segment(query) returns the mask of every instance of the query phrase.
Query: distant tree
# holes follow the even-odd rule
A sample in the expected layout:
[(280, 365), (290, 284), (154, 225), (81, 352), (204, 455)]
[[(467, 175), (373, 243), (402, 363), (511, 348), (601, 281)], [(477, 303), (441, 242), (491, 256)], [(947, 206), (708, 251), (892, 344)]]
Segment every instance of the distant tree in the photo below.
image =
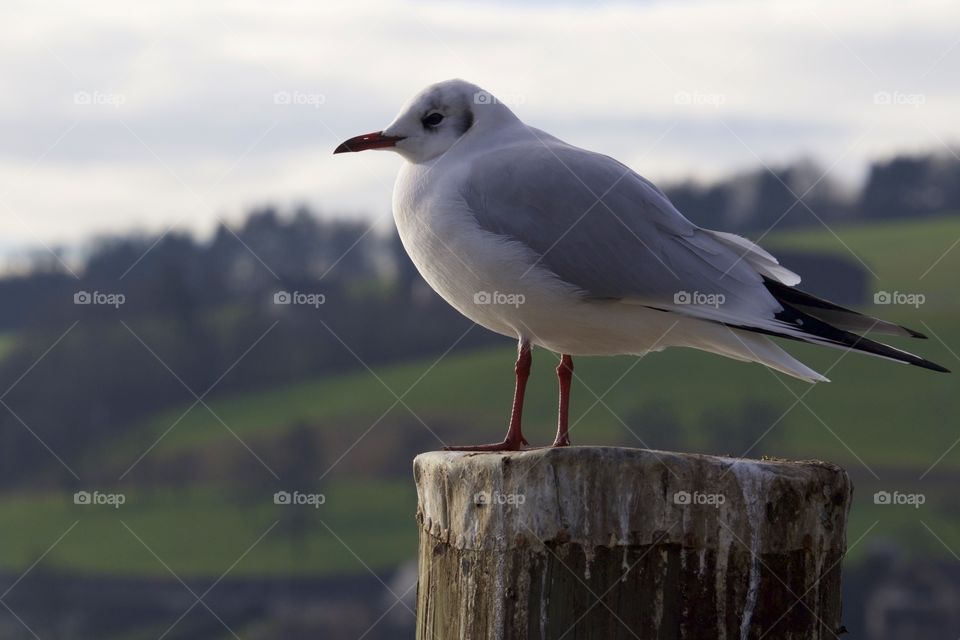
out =
[(709, 185), (687, 182), (667, 187), (666, 192), (676, 207), (690, 219), (704, 227), (737, 231), (766, 230), (778, 227), (791, 227), (819, 224), (817, 219), (826, 222), (849, 218), (852, 214), (850, 199), (823, 171), (818, 165), (808, 160), (801, 160), (792, 164), (774, 168), (763, 168), (735, 175)]
[(932, 155), (906, 156), (902, 155), (887, 161), (876, 162), (871, 165), (860, 203), (861, 207), (867, 216), (879, 218), (890, 218), (906, 216), (923, 216), (946, 212), (960, 212), (960, 161), (952, 157)]

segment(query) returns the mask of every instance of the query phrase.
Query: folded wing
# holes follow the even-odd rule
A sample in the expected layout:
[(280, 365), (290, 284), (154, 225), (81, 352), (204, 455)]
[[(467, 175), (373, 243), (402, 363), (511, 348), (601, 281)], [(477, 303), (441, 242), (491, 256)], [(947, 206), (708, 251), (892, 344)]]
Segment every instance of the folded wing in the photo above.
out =
[(801, 278), (778, 263), (775, 257), (745, 238), (728, 233), (702, 229), (684, 217), (657, 187), (615, 159), (571, 146), (536, 130), (530, 139), (490, 151), (475, 159), (461, 195), (482, 228), (528, 247), (538, 256), (538, 264), (580, 289), (585, 297), (642, 305), (740, 329), (838, 347), (850, 348), (940, 371), (940, 366), (908, 353), (863, 338), (850, 331), (866, 331), (920, 337), (917, 332), (840, 307), (793, 288)]

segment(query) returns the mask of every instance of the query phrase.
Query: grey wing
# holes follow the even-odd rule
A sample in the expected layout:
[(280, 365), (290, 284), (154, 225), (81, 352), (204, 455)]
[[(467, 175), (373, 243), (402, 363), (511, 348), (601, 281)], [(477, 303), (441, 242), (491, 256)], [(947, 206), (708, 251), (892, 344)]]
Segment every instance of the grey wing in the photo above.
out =
[[(762, 284), (764, 276), (792, 285), (800, 278), (780, 266), (771, 255), (739, 236), (702, 229), (686, 219), (654, 185), (614, 159), (555, 141), (517, 145), (490, 152), (474, 162), (462, 195), (482, 228), (523, 244), (538, 256), (538, 264), (583, 290), (586, 297), (619, 299), (726, 322), (757, 324), (768, 321), (782, 308)], [(722, 308), (709, 302), (723, 299)], [(696, 304), (695, 295), (707, 305)]]

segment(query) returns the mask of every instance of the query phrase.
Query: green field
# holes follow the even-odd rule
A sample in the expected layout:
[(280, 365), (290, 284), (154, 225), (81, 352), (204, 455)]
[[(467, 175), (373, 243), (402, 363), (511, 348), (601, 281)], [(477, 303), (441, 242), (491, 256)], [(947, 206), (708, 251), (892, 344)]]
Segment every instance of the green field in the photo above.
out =
[[(706, 353), (678, 350), (637, 358), (578, 359), (573, 411), (575, 441), (593, 444), (639, 443), (624, 422), (643, 440), (643, 425), (629, 424), (628, 417), (654, 401), (677, 407), (692, 444), (702, 443), (711, 414), (750, 402), (766, 402), (785, 411), (802, 394), (804, 400), (788, 413), (776, 430), (784, 436), (776, 449), (758, 448), (757, 453), (823, 458), (854, 466), (858, 455), (871, 466), (911, 468), (932, 463), (960, 434), (943, 416), (957, 415), (960, 405), (955, 378), (867, 357), (786, 342), (787, 348), (835, 381), (813, 387), (770, 372), (759, 366), (732, 362)], [(498, 437), (512, 393), (512, 346), (471, 353), (454, 353), (435, 365), (433, 360), (375, 369), (376, 377), (364, 369), (332, 380), (317, 380), (242, 397), (220, 398), (209, 405), (242, 438), (274, 437), (299, 422), (318, 423), (332, 429), (358, 429), (357, 436), (396, 402), (393, 393), (403, 394), (407, 407), (395, 406), (373, 432), (388, 430), (397, 420), (426, 424), (446, 442), (455, 437)], [(918, 278), (960, 233), (960, 220), (933, 220), (922, 224), (840, 229), (843, 240), (884, 280), (876, 288), (924, 293), (930, 303), (920, 307), (874, 306), (871, 311), (929, 333), (930, 340), (893, 339), (894, 344), (915, 350), (954, 369), (960, 344), (960, 304), (955, 294), (955, 274), (960, 272), (960, 249), (947, 255), (922, 281)], [(193, 410), (166, 434), (150, 456), (174, 455), (196, 448), (231, 446), (232, 437), (220, 423), (201, 407)], [(537, 351), (527, 404), (529, 432), (543, 443), (550, 438), (555, 410), (554, 355)], [(110, 453), (116, 464), (132, 461), (144, 447), (174, 424), (186, 408), (177, 407), (150, 420)], [(847, 252), (829, 232), (807, 232), (769, 237), (764, 244)], [(939, 463), (945, 467), (960, 467), (960, 450)], [(896, 269), (887, 269), (887, 261), (896, 261)]]
[[(0, 531), (0, 569), (22, 569), (37, 559), (69, 529), (44, 559), (44, 567), (91, 574), (126, 575), (171, 577), (164, 564), (179, 576), (218, 576), (249, 551), (231, 571), (231, 575), (289, 575), (363, 572), (365, 564), (374, 570), (388, 568), (409, 556), (416, 543), (416, 530), (410, 505), (416, 503), (413, 488), (405, 484), (358, 480), (348, 483), (332, 483), (323, 488), (325, 501), (319, 508), (273, 504), (273, 494), (263, 491), (238, 497), (236, 492), (202, 490), (189, 492), (167, 491), (160, 492), (124, 491), (125, 503), (117, 508), (107, 505), (75, 505), (70, 493), (46, 492), (2, 500), (0, 516), (5, 525)], [(293, 513), (302, 519), (302, 527), (294, 528)]]
[[(834, 381), (812, 387), (762, 368), (696, 352), (676, 349), (643, 358), (578, 359), (572, 409), (573, 443), (636, 446), (660, 442), (665, 435), (642, 419), (653, 406), (671, 407), (684, 450), (740, 456), (746, 449), (718, 446), (711, 427), (749, 405), (762, 405), (781, 420), (749, 454), (832, 460), (848, 469), (858, 485), (848, 534), (852, 542), (870, 528), (869, 536), (851, 552), (856, 558), (878, 537), (894, 539), (915, 550), (935, 554), (948, 553), (927, 528), (960, 553), (960, 535), (952, 489), (960, 469), (960, 423), (960, 397), (956, 375), (945, 375), (853, 354), (787, 343), (787, 349)], [(512, 391), (513, 347), (505, 339), (503, 347), (473, 352), (457, 351), (438, 362), (427, 360), (365, 370), (252, 394), (210, 399), (210, 408), (245, 443), (283, 476), (285, 471), (276, 445), (298, 425), (308, 425), (322, 439), (324, 456), (316, 464), (317, 488), (329, 496), (328, 503), (311, 515), (301, 554), (291, 553), (291, 540), (272, 533), (233, 571), (250, 574), (304, 572), (315, 574), (363, 570), (361, 564), (330, 534), (327, 525), (372, 566), (387, 567), (415, 554), (415, 497), (406, 471), (378, 477), (374, 469), (413, 439), (425, 450), (447, 443), (491, 441), (502, 436)], [(0, 531), (0, 567), (24, 567), (76, 519), (76, 529), (44, 560), (45, 566), (109, 573), (161, 573), (165, 572), (119, 522), (127, 522), (180, 574), (219, 574), (279, 516), (268, 495), (237, 501), (237, 468), (253, 475), (265, 473), (250, 453), (206, 408), (175, 407), (131, 428), (125, 439), (79, 463), (80, 475), (127, 487), (131, 498), (120, 510), (74, 507), (66, 495), (40, 494), (0, 500), (0, 516), (19, 531)], [(892, 340), (952, 369), (960, 369), (960, 298), (956, 294), (960, 248), (947, 252), (960, 235), (959, 219), (936, 219), (907, 224), (897, 223), (774, 234), (762, 241), (767, 248), (793, 248), (856, 255), (876, 273), (875, 289), (925, 295), (922, 307), (879, 305), (866, 310), (926, 332), (931, 340)], [(533, 444), (546, 444), (552, 436), (555, 413), (555, 356), (538, 350), (528, 393), (525, 431)], [(191, 459), (203, 489), (142, 493), (139, 485), (149, 469), (174, 469)], [(928, 501), (921, 509), (873, 505), (874, 490), (924, 491)], [(157, 439), (157, 445), (119, 482), (120, 475)]]

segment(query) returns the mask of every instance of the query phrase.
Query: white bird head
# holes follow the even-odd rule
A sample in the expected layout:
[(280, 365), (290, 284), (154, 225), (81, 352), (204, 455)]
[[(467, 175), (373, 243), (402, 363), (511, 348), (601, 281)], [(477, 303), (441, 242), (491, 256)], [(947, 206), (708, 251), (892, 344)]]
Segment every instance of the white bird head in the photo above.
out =
[(381, 131), (354, 137), (342, 143), (335, 149), (334, 153), (354, 152), (369, 149), (385, 149), (395, 151), (413, 164), (426, 162), (441, 155), (458, 143), (463, 136), (517, 119), (511, 111), (490, 93), (471, 83), (458, 79), (452, 79), (428, 86), (408, 101), (391, 124)]

